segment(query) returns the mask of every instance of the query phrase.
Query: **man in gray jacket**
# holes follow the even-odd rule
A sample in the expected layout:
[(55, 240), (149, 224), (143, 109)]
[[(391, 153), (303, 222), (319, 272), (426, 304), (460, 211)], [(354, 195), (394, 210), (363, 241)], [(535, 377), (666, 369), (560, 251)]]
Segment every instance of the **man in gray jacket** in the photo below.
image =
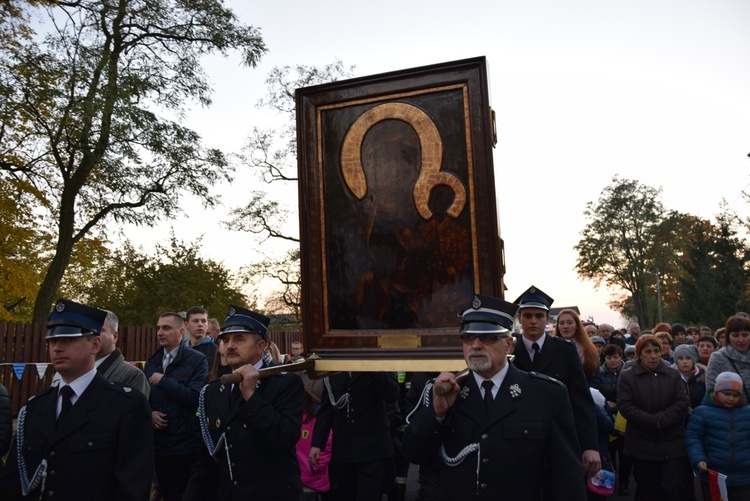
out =
[(126, 386), (134, 388), (141, 391), (147, 399), (150, 392), (150, 386), (144, 374), (141, 370), (127, 362), (116, 345), (119, 338), (118, 325), (118, 318), (113, 312), (105, 310), (107, 315), (100, 334), (101, 342), (101, 348), (96, 357), (95, 365), (98, 372), (108, 380), (119, 382)]

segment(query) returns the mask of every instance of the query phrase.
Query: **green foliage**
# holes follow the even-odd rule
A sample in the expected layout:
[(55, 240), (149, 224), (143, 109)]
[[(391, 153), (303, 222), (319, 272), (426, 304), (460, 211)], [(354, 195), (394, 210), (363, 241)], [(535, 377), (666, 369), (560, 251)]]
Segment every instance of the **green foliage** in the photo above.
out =
[(671, 323), (722, 325), (727, 317), (739, 310), (750, 310), (750, 268), (750, 248), (746, 239), (741, 237), (738, 220), (725, 211), (718, 216), (715, 224), (691, 215), (665, 210), (659, 200), (660, 191), (630, 180), (615, 179), (605, 188), (596, 204), (589, 202), (585, 213), (588, 223), (576, 248), (579, 254), (576, 266), (579, 276), (627, 291), (630, 295), (620, 295), (609, 304), (626, 316), (637, 318), (642, 327), (652, 328), (657, 321), (657, 273), (660, 286), (664, 320)]
[(223, 264), (200, 256), (201, 239), (189, 244), (177, 240), (173, 234), (167, 247), (158, 244), (153, 255), (149, 255), (127, 243), (96, 264), (88, 282), (80, 284), (78, 292), (88, 304), (113, 311), (119, 316), (121, 324), (154, 325), (160, 314), (169, 311), (184, 311), (193, 306), (201, 306), (207, 309), (210, 316), (215, 316), (222, 322), (230, 304), (256, 308), (241, 290), (236, 279)]
[[(35, 196), (56, 223), (54, 253), (41, 286), (34, 311), (36, 321), (45, 318), (76, 245), (95, 227), (106, 220), (149, 225), (178, 213), (180, 192), (196, 194), (206, 205), (212, 205), (215, 198), (207, 196), (210, 185), (231, 179), (232, 168), (221, 151), (203, 147), (199, 135), (178, 123), (192, 101), (207, 106), (211, 101), (211, 87), (200, 63), (202, 55), (240, 50), (244, 64), (254, 66), (266, 49), (257, 29), (240, 24), (234, 14), (219, 0), (123, 0), (119, 2), (84, 0), (41, 5), (48, 17), (43, 42), (30, 35), (0, 46), (0, 116), (3, 126), (0, 136), (0, 168), (24, 179), (36, 188)], [(1, 32), (30, 33), (27, 15), (16, 4), (19, 14), (0, 18)]]
[(641, 184), (637, 181), (621, 179), (615, 176), (609, 186), (605, 187), (597, 202), (588, 202), (584, 213), (587, 219), (587, 225), (581, 233), (582, 238), (575, 247), (578, 253), (576, 269), (579, 276), (594, 281), (597, 286), (604, 283), (608, 286), (624, 289), (631, 294), (635, 312), (639, 322), (643, 326), (654, 323), (646, 311), (647, 272), (658, 270), (658, 265), (665, 262), (663, 245), (657, 244), (666, 240), (665, 211), (659, 199), (661, 191)]
[(23, 181), (10, 177), (0, 177), (0, 320), (11, 321), (27, 321), (31, 319), (32, 308), (42, 277), (42, 271), (46, 262), (44, 257), (50, 250), (50, 236), (39, 222), (33, 211), (33, 198), (27, 195), (30, 188)]
[(687, 324), (699, 325), (704, 324), (716, 327), (723, 325), (728, 317), (739, 311), (747, 311), (750, 307), (750, 299), (746, 290), (750, 277), (748, 266), (750, 262), (750, 248), (745, 240), (740, 237), (737, 221), (726, 212), (717, 216), (717, 222), (713, 225), (707, 222), (701, 225), (695, 225), (688, 231), (693, 243), (686, 252), (682, 275), (679, 280), (680, 296), (677, 306), (677, 317)]

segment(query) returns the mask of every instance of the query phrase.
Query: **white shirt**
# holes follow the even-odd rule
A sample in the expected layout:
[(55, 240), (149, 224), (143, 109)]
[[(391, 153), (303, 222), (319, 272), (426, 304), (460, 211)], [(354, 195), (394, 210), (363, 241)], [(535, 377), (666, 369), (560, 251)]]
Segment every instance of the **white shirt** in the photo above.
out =
[(57, 390), (58, 392), (56, 412), (58, 416), (62, 408), (62, 401), (63, 399), (60, 393), (60, 389), (64, 386), (70, 386), (74, 393), (70, 398), (71, 404), (75, 404), (80, 396), (86, 389), (96, 375), (96, 368), (93, 369), (69, 383), (66, 383), (61, 377), (60, 382)]
[(538, 344), (540, 352), (541, 352), (544, 343), (547, 336), (545, 332), (538, 340), (534, 341), (530, 340), (523, 336), (522, 339), (532, 361), (534, 360), (535, 353), (532, 347), (533, 343), (535, 342)]
[[(492, 391), (493, 399), (495, 398), (504, 379), (508, 371), (508, 364), (507, 361), (503, 368), (499, 371), (490, 379), (493, 383)], [(485, 389), (482, 386), (482, 384), (486, 379), (483, 378), (476, 373), (472, 371), (472, 373), (479, 388), (482, 396), (484, 398)]]

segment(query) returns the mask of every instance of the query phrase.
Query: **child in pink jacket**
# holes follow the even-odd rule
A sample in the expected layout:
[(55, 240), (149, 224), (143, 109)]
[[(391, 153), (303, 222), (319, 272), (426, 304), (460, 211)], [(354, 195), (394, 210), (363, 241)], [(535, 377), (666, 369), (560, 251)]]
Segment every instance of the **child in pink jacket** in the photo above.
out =
[(311, 467), (308, 458), (311, 446), (311, 441), (316, 419), (315, 414), (315, 398), (308, 390), (307, 395), (307, 401), (304, 412), (300, 438), (296, 445), (296, 454), (300, 466), (302, 482), (306, 501), (318, 501), (318, 493), (327, 492), (330, 488), (328, 466), (331, 455), (331, 446), (332, 432), (329, 432), (328, 439), (325, 450), (321, 452), (319, 463), (317, 467)]

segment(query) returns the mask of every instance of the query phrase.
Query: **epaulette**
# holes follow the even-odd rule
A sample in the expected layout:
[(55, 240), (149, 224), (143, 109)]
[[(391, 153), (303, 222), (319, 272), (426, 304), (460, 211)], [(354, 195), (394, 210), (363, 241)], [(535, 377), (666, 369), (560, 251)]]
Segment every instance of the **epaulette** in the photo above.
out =
[(527, 373), (532, 377), (554, 383), (558, 384), (561, 386), (565, 387), (564, 383), (560, 381), (545, 374), (538, 372), (532, 371)]
[(113, 381), (109, 381), (105, 387), (111, 390), (117, 391), (118, 393), (123, 394), (130, 396), (137, 395), (140, 391), (130, 386), (126, 386), (121, 383)]
[(573, 344), (573, 341), (562, 337), (556, 336), (547, 336), (556, 341), (566, 342), (565, 343)]
[(48, 393), (57, 390), (57, 385), (53, 385), (46, 388), (40, 392), (36, 394), (31, 396), (27, 399), (27, 403), (31, 402), (31, 401), (40, 396)]

